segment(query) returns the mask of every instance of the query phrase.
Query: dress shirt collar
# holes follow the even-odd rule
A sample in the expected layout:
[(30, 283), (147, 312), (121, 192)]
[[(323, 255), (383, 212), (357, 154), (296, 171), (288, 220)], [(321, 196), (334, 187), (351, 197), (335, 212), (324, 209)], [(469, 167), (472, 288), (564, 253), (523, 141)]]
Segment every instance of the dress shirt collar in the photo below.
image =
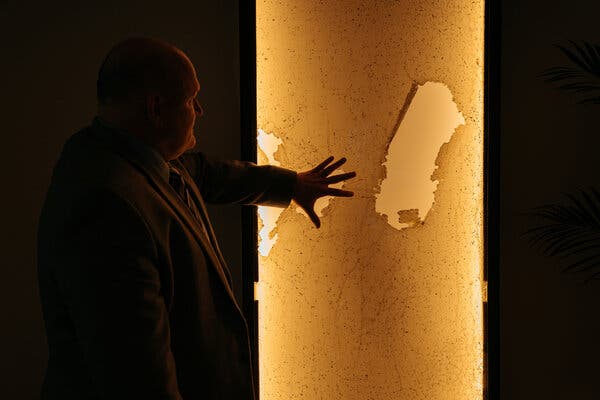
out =
[(122, 128), (118, 127), (98, 116), (93, 119), (93, 123), (111, 131), (117, 132), (125, 137), (127, 142), (131, 149), (139, 155), (141, 162), (145, 164), (146, 166), (157, 170), (162, 178), (167, 182), (169, 181), (169, 165), (160, 154), (159, 152)]

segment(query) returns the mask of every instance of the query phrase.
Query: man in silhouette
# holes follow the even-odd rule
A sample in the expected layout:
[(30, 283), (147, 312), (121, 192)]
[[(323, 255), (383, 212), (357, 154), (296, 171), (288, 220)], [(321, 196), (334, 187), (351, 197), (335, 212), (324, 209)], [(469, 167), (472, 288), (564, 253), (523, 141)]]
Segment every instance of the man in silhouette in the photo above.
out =
[(255, 204), (286, 207), (292, 199), (305, 210), (317, 228), (321, 224), (313, 208), (316, 199), (324, 195), (353, 196), (351, 192), (327, 186), (354, 177), (354, 172), (330, 176), (345, 160), (329, 158), (310, 171), (298, 173), (286, 169), (237, 161), (211, 161), (201, 153), (185, 152), (195, 146), (194, 121), (203, 111), (196, 98), (200, 87), (192, 64), (184, 53), (168, 43), (148, 38), (131, 38), (115, 46), (106, 57), (98, 73), (98, 113), (91, 125), (74, 134), (67, 142), (56, 165), (40, 219), (38, 238), (39, 285), (49, 347), (49, 359), (42, 391), (42, 399), (145, 399), (177, 400), (206, 399), (252, 399), (254, 395), (247, 324), (234, 297), (229, 272), (221, 254), (205, 208), (205, 202)]

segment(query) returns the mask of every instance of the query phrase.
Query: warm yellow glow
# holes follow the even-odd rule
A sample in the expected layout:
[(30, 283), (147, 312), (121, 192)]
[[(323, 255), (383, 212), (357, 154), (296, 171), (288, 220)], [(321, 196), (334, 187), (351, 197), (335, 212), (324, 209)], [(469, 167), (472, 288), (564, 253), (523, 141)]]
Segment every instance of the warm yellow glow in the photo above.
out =
[[(321, 229), (317, 230), (293, 206), (281, 212), (261, 210), (263, 248), (259, 256), (260, 281), (255, 290), (259, 303), (260, 400), (291, 399), (426, 399), (431, 400), (482, 399), (483, 341), (482, 301), (486, 289), (481, 279), (483, 254), (483, 62), (484, 0), (327, 1), (311, 0), (293, 1), (257, 0), (257, 61), (258, 125), (263, 135), (259, 140), (259, 160), (301, 170), (312, 167), (330, 154), (349, 158), (344, 170), (356, 170), (359, 176), (345, 185), (357, 194), (351, 199), (326, 199)], [(417, 104), (416, 84), (438, 91)], [(378, 195), (385, 192), (396, 200), (378, 208)]]

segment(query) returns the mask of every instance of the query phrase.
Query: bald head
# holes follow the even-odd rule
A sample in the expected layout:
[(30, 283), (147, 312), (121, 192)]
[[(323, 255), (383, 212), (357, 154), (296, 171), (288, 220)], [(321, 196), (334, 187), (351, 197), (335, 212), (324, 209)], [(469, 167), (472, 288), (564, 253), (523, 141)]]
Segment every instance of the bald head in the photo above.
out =
[(130, 38), (114, 46), (107, 55), (99, 71), (97, 84), (98, 110), (99, 116), (137, 137), (156, 150), (167, 160), (172, 160), (195, 145), (194, 125), (196, 118), (202, 114), (202, 109), (196, 98), (200, 88), (193, 65), (184, 53), (175, 47), (161, 40), (146, 38)]
[(114, 46), (107, 55), (98, 73), (97, 88), (97, 95), (99, 106), (111, 106), (129, 102), (142, 97), (149, 92), (158, 93), (166, 97), (175, 97), (185, 92), (185, 85), (192, 75), (195, 75), (192, 64), (182, 51), (170, 44), (159, 39), (141, 38), (128, 38)]

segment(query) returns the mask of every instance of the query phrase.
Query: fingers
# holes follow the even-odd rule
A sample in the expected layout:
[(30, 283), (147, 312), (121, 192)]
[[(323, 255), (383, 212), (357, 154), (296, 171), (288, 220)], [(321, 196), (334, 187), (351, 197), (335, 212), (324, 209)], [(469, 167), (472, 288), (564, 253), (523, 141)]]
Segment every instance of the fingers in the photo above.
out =
[(325, 179), (325, 183), (329, 185), (329, 184), (333, 184), (350, 179), (356, 176), (356, 172), (348, 172), (350, 173), (338, 174), (340, 175), (331, 176)]
[(318, 216), (312, 207), (305, 209), (311, 221), (312, 221), (316, 228), (320, 228), (321, 222), (320, 224), (320, 220)]
[(318, 172), (320, 171), (331, 162), (334, 158), (335, 157), (331, 156), (329, 157), (319, 164), (319, 165), (312, 169), (312, 172)]
[(351, 197), (355, 194), (351, 191), (344, 190), (340, 189), (332, 188), (327, 188), (325, 191), (325, 195), (335, 196), (342, 197)]
[(342, 165), (347, 161), (345, 157), (343, 157), (334, 163), (325, 168), (321, 171), (321, 175), (323, 176), (327, 176), (332, 172), (334, 171)]

